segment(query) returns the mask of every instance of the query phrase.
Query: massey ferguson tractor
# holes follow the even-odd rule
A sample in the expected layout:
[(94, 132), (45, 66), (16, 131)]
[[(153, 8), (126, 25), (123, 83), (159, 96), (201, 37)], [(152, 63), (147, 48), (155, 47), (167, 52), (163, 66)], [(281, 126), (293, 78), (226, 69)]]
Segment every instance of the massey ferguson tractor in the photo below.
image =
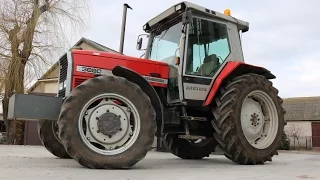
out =
[(39, 121), (39, 135), (45, 147), (54, 155), (61, 158), (72, 158), (84, 167), (98, 169), (102, 168), (121, 169), (130, 168), (144, 158), (152, 146), (155, 136), (160, 138), (173, 155), (183, 159), (201, 159), (210, 155), (218, 145), (227, 158), (236, 163), (246, 165), (263, 164), (267, 161), (271, 161), (281, 143), (283, 130), (285, 125), (282, 101), (271, 81), (275, 76), (266, 68), (245, 64), (241, 44), (241, 34), (249, 30), (248, 22), (232, 17), (228, 9), (222, 13), (187, 2), (182, 2), (173, 6), (149, 21), (143, 27), (148, 41), (143, 50), (143, 35), (138, 38), (137, 49), (145, 52), (144, 57), (138, 58), (116, 53), (102, 52), (91, 50), (72, 49), (59, 59), (59, 87), (56, 97), (27, 94), (13, 94), (10, 98), (8, 119), (29, 120)]

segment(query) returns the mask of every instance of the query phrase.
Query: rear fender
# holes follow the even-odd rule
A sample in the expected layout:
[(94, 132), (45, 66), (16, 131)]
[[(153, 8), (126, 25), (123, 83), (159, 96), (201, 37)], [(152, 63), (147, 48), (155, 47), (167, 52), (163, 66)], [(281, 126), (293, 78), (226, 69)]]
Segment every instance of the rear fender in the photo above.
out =
[(270, 71), (265, 68), (257, 66), (255, 66), (241, 62), (237, 62), (231, 61), (233, 62), (228, 62), (224, 68), (217, 77), (211, 89), (203, 106), (207, 106), (210, 105), (215, 96), (219, 89), (222, 83), (227, 81), (228, 80), (240, 75), (249, 73), (253, 73), (265, 76), (268, 79), (275, 79), (276, 77)]
[(124, 77), (125, 78), (130, 81), (138, 85), (149, 97), (154, 108), (156, 112), (157, 130), (156, 135), (157, 137), (161, 137), (163, 130), (163, 107), (159, 97), (153, 86), (151, 86), (149, 82), (144, 78), (140, 75), (134, 71), (125, 67), (120, 66), (116, 66), (112, 71), (112, 73), (116, 76)]

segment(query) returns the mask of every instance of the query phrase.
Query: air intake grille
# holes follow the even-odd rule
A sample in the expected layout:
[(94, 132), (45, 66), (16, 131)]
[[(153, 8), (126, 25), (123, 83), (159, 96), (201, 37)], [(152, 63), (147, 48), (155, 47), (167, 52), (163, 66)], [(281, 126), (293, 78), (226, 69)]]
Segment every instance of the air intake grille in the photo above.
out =
[(60, 68), (59, 81), (59, 86), (58, 97), (65, 97), (66, 91), (65, 85), (64, 84), (61, 90), (60, 85), (60, 84), (64, 82), (65, 84), (66, 82), (67, 76), (68, 64), (67, 55), (65, 54), (64, 56), (60, 58), (59, 63)]
[(75, 88), (76, 87), (85, 81), (86, 79), (79, 78), (75, 78), (75, 82), (74, 80), (75, 84)]

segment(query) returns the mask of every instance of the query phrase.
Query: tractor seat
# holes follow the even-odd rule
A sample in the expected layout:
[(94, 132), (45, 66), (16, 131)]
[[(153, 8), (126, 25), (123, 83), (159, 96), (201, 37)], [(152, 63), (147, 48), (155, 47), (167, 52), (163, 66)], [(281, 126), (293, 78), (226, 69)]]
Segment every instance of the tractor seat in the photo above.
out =
[(219, 66), (219, 59), (215, 54), (211, 54), (213, 55), (210, 55), (204, 58), (203, 64), (200, 67), (198, 71), (199, 73), (203, 74), (203, 75), (208, 77), (212, 77), (211, 73), (215, 71), (214, 70)]

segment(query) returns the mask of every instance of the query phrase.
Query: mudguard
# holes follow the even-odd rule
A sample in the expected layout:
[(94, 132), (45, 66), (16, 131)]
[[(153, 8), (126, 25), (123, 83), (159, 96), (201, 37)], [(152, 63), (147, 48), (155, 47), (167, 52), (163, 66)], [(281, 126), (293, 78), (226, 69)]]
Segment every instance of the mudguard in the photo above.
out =
[(134, 71), (128, 68), (121, 66), (116, 66), (112, 71), (112, 73), (116, 76), (118, 76), (123, 77), (132, 82), (138, 85), (149, 97), (154, 108), (156, 112), (157, 130), (156, 135), (157, 137), (161, 137), (163, 130), (163, 125), (164, 127), (163, 120), (163, 107), (159, 97), (156, 91), (153, 86), (151, 86), (149, 82), (144, 78)]
[(233, 61), (229, 62), (228, 62), (224, 68), (217, 77), (203, 105), (204, 106), (210, 105), (212, 101), (220, 87), (223, 82), (234, 77), (244, 74), (249, 73), (253, 73), (265, 76), (268, 79), (274, 79), (276, 78), (270, 71), (265, 68), (248, 64), (242, 62), (238, 62)]

